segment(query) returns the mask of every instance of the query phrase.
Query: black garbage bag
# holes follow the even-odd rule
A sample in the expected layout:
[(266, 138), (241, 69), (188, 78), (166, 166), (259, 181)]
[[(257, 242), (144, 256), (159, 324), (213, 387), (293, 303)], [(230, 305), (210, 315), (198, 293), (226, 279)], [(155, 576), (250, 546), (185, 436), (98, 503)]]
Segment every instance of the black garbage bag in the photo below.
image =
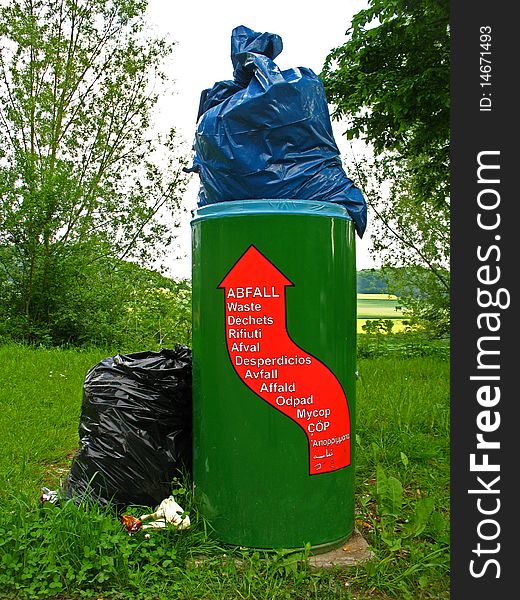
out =
[(63, 486), (65, 496), (79, 501), (87, 498), (102, 504), (112, 503), (116, 508), (133, 504), (147, 506), (156, 506), (171, 493), (171, 481), (176, 476), (191, 472), (192, 460), (192, 357), (190, 348), (176, 344), (174, 350), (163, 349), (159, 352), (150, 351), (106, 358), (90, 369), (85, 376), (79, 428), (80, 449), (75, 456)]
[(366, 202), (362, 192), (345, 173), (333, 135), (324, 86), (319, 77), (309, 68), (301, 67), (280, 71), (274, 60), (284, 48), (280, 36), (268, 32), (260, 33), (243, 26), (233, 29), (231, 39), (231, 57), (233, 68), (233, 80), (220, 81), (201, 93), (194, 148), (195, 155), (192, 167), (185, 170), (198, 173), (200, 180), (198, 206), (226, 201), (254, 199), (291, 199), (338, 203), (344, 206), (354, 222), (357, 233), (361, 237), (365, 231), (367, 219)]

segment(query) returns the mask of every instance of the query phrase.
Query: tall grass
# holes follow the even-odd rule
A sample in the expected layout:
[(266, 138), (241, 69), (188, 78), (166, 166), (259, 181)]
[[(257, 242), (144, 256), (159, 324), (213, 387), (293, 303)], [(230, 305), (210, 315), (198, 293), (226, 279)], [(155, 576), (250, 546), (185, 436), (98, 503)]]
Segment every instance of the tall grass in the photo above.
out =
[(449, 362), (437, 357), (381, 357), (358, 359), (356, 450), (356, 524), (375, 552), (374, 561), (357, 567), (314, 572), (309, 569), (304, 555), (279, 552), (266, 556), (245, 550), (222, 548), (207, 535), (208, 525), (200, 518), (189, 493), (179, 486), (180, 504), (189, 511), (193, 526), (185, 531), (155, 531), (148, 540), (141, 535), (128, 536), (111, 510), (65, 503), (59, 506), (39, 505), (40, 485), (56, 490), (78, 445), (77, 432), (85, 372), (109, 353), (105, 351), (46, 350), (10, 345), (0, 348), (0, 588), (2, 598), (20, 598), (185, 599), (348, 599), (352, 598), (449, 599)]
[(357, 449), (356, 468), (357, 479), (356, 496), (359, 528), (376, 550), (378, 560), (362, 569), (357, 569), (354, 578), (398, 598), (448, 598), (450, 458), (449, 439), (449, 362), (432, 357), (410, 358), (394, 358), (364, 359), (358, 361)]

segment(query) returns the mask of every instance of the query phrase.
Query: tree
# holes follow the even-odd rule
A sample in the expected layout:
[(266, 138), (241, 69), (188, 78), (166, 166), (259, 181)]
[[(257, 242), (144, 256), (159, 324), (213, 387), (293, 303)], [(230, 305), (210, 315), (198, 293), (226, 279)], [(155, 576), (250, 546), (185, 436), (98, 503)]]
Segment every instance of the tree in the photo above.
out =
[(442, 205), (449, 195), (450, 71), (449, 0), (369, 0), (369, 7), (356, 14), (347, 33), (348, 39), (343, 45), (333, 49), (327, 58), (321, 75), (330, 101), (334, 106), (333, 118), (347, 118), (349, 126), (348, 133), (349, 138), (362, 136), (373, 145), (376, 154), (392, 152), (397, 161), (405, 162), (415, 198), (419, 202), (429, 199)]
[(145, 20), (146, 0), (11, 0), (0, 9), (0, 314), (23, 327), (26, 340), (38, 340), (44, 336), (61, 341), (49, 325), (57, 311), (62, 313), (71, 288), (91, 285), (83, 276), (96, 262), (136, 260), (149, 265), (173, 239), (174, 226), (165, 224), (163, 216), (176, 214), (186, 182), (173, 129), (163, 140), (150, 131), (151, 115), (162, 83), (167, 80), (161, 67), (173, 45), (147, 34)]
[(372, 251), (380, 260), (383, 266), (381, 272), (387, 281), (388, 292), (398, 295), (403, 308), (413, 325), (417, 325), (437, 337), (448, 336), (450, 323), (450, 213), (448, 204), (438, 204), (432, 199), (424, 199), (421, 204), (417, 203), (412, 185), (406, 175), (406, 168), (384, 157), (355, 161), (352, 168), (366, 196), (369, 210), (375, 217), (372, 224)]
[(386, 278), (382, 273), (380, 269), (364, 269), (357, 272), (357, 293), (370, 293), (383, 294), (388, 293), (388, 284)]
[(365, 193), (372, 217), (373, 252), (381, 260), (389, 277), (389, 289), (395, 291), (414, 322), (426, 325), (435, 334), (445, 334), (449, 325), (449, 141), (450, 73), (449, 0), (369, 0), (369, 6), (355, 15), (344, 44), (332, 50), (325, 62), (322, 75), (328, 98), (334, 106), (333, 119), (346, 118), (349, 138), (361, 136), (373, 146), (375, 157), (353, 165), (358, 180)]

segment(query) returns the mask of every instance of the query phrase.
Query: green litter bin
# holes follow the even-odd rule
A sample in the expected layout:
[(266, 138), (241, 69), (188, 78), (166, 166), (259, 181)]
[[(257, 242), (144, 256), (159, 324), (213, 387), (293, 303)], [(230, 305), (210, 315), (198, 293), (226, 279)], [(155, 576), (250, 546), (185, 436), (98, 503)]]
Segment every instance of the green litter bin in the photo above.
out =
[(247, 200), (211, 204), (193, 211), (192, 227), (193, 343), (193, 477), (195, 497), (217, 540), (227, 544), (260, 549), (298, 549), (310, 544), (313, 554), (338, 547), (348, 539), (354, 529), (354, 494), (356, 323), (355, 231), (347, 212), (341, 205), (301, 200)]

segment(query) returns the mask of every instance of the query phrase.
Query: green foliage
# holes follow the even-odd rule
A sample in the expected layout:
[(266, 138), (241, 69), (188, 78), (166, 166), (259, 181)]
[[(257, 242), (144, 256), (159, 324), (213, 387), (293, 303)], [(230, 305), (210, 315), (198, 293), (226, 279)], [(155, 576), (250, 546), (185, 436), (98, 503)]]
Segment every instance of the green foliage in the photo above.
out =
[(388, 286), (386, 278), (380, 269), (364, 269), (357, 272), (357, 293), (372, 293), (381, 294), (388, 293)]
[(156, 272), (126, 261), (90, 260), (88, 255), (79, 253), (61, 262), (61, 276), (49, 283), (43, 295), (35, 299), (35, 306), (40, 306), (41, 312), (33, 315), (32, 321), (18, 311), (16, 299), (21, 292), (14, 282), (0, 283), (0, 293), (3, 289), (5, 301), (0, 303), (0, 339), (22, 341), (29, 340), (45, 345), (97, 346), (124, 351), (158, 350), (162, 347), (173, 347), (175, 343), (191, 344), (191, 288), (189, 282), (169, 279)]
[(395, 293), (399, 290), (400, 297), (399, 301), (408, 320), (404, 322), (410, 330), (418, 330), (422, 331), (431, 338), (448, 338), (450, 333), (450, 293), (446, 286), (450, 283), (450, 274), (447, 269), (440, 267), (434, 270), (416, 265), (403, 268), (395, 268), (389, 267), (385, 268), (389, 283), (389, 287)]
[(369, 0), (369, 6), (355, 15), (347, 32), (348, 38), (343, 45), (332, 50), (327, 58), (321, 75), (330, 101), (335, 107), (333, 118), (347, 117), (349, 123), (348, 138), (364, 136), (374, 147), (377, 154), (390, 150), (406, 163), (406, 170), (414, 191), (413, 195), (418, 203), (428, 199), (436, 204), (443, 204), (449, 193), (450, 60), (449, 0)]
[(191, 345), (191, 287), (189, 282), (185, 281), (178, 282), (162, 278), (158, 274), (150, 273), (154, 277), (150, 277), (139, 287), (134, 286), (127, 301), (122, 303), (120, 314), (121, 318), (120, 325), (121, 343), (131, 344), (137, 348), (145, 348), (158, 349), (164, 347), (173, 348), (176, 343)]
[(402, 508), (403, 498), (403, 488), (401, 482), (396, 478), (392, 476), (387, 477), (382, 467), (378, 464), (376, 471), (376, 494), (378, 505), (378, 511), (381, 516), (387, 516), (398, 517)]
[(394, 321), (391, 319), (368, 319), (362, 327), (362, 330), (366, 333), (370, 335), (374, 335), (379, 336), (382, 334), (391, 334), (394, 326)]
[(431, 199), (418, 204), (407, 176), (402, 167), (384, 157), (356, 163), (356, 173), (366, 195), (369, 208), (375, 217), (372, 223), (372, 252), (382, 263), (381, 273), (387, 281), (389, 293), (397, 295), (404, 312), (412, 324), (429, 330), (432, 336), (445, 336), (449, 332), (450, 316), (450, 213), (448, 204), (437, 204)]
[(389, 335), (382, 325), (378, 320), (371, 320), (363, 328), (367, 334), (357, 336), (357, 358), (391, 357), (398, 358), (429, 357), (434, 357), (447, 362), (450, 357), (449, 341), (446, 337), (438, 339), (431, 337), (428, 332), (414, 330), (410, 323), (405, 321), (408, 331)]
[(155, 593), (168, 584), (174, 589), (183, 575), (186, 561), (194, 550), (202, 553), (219, 552), (219, 547), (205, 536), (203, 524), (195, 510), (190, 510), (191, 531), (181, 533), (174, 528), (156, 532), (147, 540), (143, 535), (129, 536), (121, 526), (115, 512), (92, 505), (77, 506), (70, 500), (57, 506), (46, 504), (39, 508), (18, 503), (11, 504), (10, 514), (0, 527), (0, 562), (1, 566), (0, 583), (3, 590), (17, 592), (21, 598), (53, 598), (60, 594), (75, 597), (96, 597), (106, 593), (113, 597), (136, 597), (149, 590), (150, 580)]
[(425, 327), (435, 336), (446, 335), (449, 328), (449, 263), (450, 241), (449, 187), (450, 63), (449, 0), (369, 0), (369, 7), (355, 14), (345, 44), (331, 51), (324, 65), (322, 76), (330, 102), (335, 106), (333, 117), (347, 119), (349, 138), (364, 136), (374, 149), (375, 159), (355, 163), (353, 168), (373, 216), (371, 236), (373, 252), (384, 266), (399, 267), (418, 265), (414, 279), (400, 284), (401, 291), (388, 290), (398, 294), (412, 325)]
[(171, 43), (147, 35), (144, 17), (146, 2), (139, 0), (35, 0), (31, 2), (11, 0), (0, 8), (0, 301), (0, 309), (18, 331), (24, 330), (24, 340), (38, 342), (67, 340), (68, 332), (56, 332), (61, 319), (63, 330), (83, 315), (70, 313), (71, 296), (89, 295), (89, 288), (100, 290), (94, 277), (97, 270), (107, 274), (109, 262), (114, 266), (122, 260), (138, 260), (142, 265), (155, 263), (174, 238), (175, 223), (167, 225), (164, 218), (177, 214), (186, 181), (173, 130), (164, 139), (150, 131), (152, 112), (165, 78), (161, 64), (171, 52)]
[(393, 476), (387, 476), (382, 466), (377, 464), (376, 471), (376, 479), (375, 494), (377, 505), (377, 513), (380, 519), (380, 528), (381, 538), (391, 552), (400, 550), (407, 539), (417, 537), (423, 533), (431, 518), (434, 508), (434, 497), (422, 497), (410, 503), (413, 507), (413, 516), (408, 520), (402, 523), (404, 494), (403, 486), (400, 480)]

